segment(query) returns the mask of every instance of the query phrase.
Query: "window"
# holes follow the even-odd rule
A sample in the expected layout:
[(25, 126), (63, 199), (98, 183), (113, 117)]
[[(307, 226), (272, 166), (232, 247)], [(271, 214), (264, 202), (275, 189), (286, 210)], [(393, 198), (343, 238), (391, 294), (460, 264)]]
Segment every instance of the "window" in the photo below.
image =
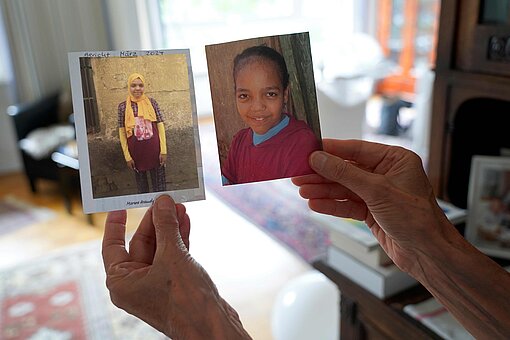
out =
[(100, 131), (100, 123), (98, 111), (96, 95), (93, 80), (93, 72), (90, 58), (80, 58), (80, 69), (81, 75), (84, 106), (86, 125), (87, 134), (92, 133), (96, 133)]
[(378, 39), (387, 58), (399, 65), (398, 71), (384, 80), (379, 86), (378, 91), (382, 93), (398, 93), (411, 98), (415, 95), (416, 70), (423, 68), (432, 68), (435, 63), (435, 56), (440, 0), (380, 0), (378, 4)]
[(11, 61), (9, 51), (9, 46), (3, 20), (3, 16), (0, 11), (0, 83), (5, 83), (10, 82), (13, 78)]
[(326, 56), (336, 44), (341, 44), (342, 40), (351, 36), (355, 28), (354, 8), (356, 0), (192, 0), (188, 1), (168, 0), (159, 0), (159, 11), (163, 29), (163, 40), (166, 48), (190, 48), (194, 73), (203, 74), (207, 72), (204, 45), (256, 37), (309, 31), (310, 35), (314, 64), (319, 67), (323, 64)]

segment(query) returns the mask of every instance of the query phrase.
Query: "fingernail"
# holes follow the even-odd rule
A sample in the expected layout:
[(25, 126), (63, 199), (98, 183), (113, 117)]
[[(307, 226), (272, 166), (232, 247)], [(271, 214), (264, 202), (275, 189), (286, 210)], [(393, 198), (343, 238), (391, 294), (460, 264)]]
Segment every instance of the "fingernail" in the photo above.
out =
[(172, 205), (169, 199), (165, 198), (165, 196), (161, 196), (157, 198), (156, 203), (156, 207), (157, 209), (166, 210), (170, 210), (172, 209)]
[(328, 157), (322, 152), (314, 152), (311, 157), (311, 163), (312, 167), (319, 170), (323, 168), (326, 162)]

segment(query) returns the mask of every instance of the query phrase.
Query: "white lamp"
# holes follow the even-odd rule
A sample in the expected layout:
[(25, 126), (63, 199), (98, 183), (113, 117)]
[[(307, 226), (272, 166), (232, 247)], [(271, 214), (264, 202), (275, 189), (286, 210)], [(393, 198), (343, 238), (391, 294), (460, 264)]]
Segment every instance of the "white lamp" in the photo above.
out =
[(313, 271), (296, 278), (290, 281), (279, 293), (273, 306), (272, 321), (272, 332), (275, 340), (308, 340), (312, 339), (331, 340), (335, 340), (339, 339), (340, 308), (340, 295), (336, 285), (321, 273), (317, 271)]

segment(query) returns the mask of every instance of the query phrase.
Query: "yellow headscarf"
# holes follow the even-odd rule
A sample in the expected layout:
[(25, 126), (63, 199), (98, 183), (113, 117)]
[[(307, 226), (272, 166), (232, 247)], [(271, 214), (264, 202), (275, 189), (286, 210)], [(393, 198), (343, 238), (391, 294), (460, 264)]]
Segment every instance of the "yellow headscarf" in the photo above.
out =
[(129, 76), (127, 84), (128, 88), (128, 96), (126, 100), (125, 123), (126, 132), (128, 139), (132, 134), (132, 132), (135, 125), (135, 121), (134, 114), (131, 104), (132, 102), (136, 102), (138, 106), (138, 117), (142, 117), (153, 122), (157, 121), (156, 113), (149, 98), (144, 94), (138, 99), (133, 96), (130, 91), (130, 87), (132, 82), (136, 79), (140, 79), (145, 86), (145, 80), (142, 74), (134, 73)]

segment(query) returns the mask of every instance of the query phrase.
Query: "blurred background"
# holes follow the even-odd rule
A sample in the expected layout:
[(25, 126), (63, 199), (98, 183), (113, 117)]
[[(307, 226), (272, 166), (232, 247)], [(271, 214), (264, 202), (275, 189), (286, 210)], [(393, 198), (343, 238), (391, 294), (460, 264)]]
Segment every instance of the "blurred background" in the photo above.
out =
[[(267, 201), (267, 187), (250, 203), (248, 194), (217, 189), (219, 179), (207, 69), (204, 45), (256, 37), (309, 31), (323, 137), (360, 138), (405, 146), (414, 150), (427, 162), (429, 139), (430, 111), (440, 0), (163, 0), (0, 0), (0, 308), (0, 338), (21, 339), (36, 334), (54, 336), (69, 332), (71, 338), (92, 338), (99, 327), (113, 338), (158, 338), (157, 333), (145, 333), (130, 319), (110, 310), (99, 312), (93, 295), (104, 297), (103, 304), (110, 305), (102, 281), (98, 245), (91, 246), (96, 257), (73, 266), (96, 265), (98, 293), (90, 294), (91, 278), (81, 280), (81, 273), (70, 274), (89, 294), (81, 295), (81, 305), (89, 308), (87, 312), (68, 311), (70, 316), (85, 315), (81, 324), (84, 333), (73, 333), (35, 319), (28, 319), (36, 309), (35, 302), (20, 302), (21, 297), (31, 296), (42, 289), (29, 284), (36, 276), (39, 283), (50, 280), (56, 272), (75, 273), (62, 267), (42, 271), (41, 257), (51, 263), (47, 255), (73, 245), (96, 241), (101, 237), (105, 214), (84, 215), (81, 209), (77, 172), (76, 147), (73, 134), (54, 126), (74, 127), (67, 54), (74, 51), (97, 51), (190, 48), (205, 173), (207, 201), (187, 204), (192, 220), (192, 253), (211, 274), (225, 297), (239, 312), (244, 324), (255, 339), (272, 339), (279, 330), (271, 329), (271, 316), (295, 300), (285, 299), (281, 292), (295, 293), (296, 281), (289, 286), (290, 280), (312, 272), (311, 259), (300, 240), (307, 240), (316, 245), (323, 241), (317, 233), (310, 230), (295, 232), (298, 241), (281, 246), (281, 219), (299, 223), (298, 213), (307, 210), (294, 189), (286, 189), (297, 203), (296, 216), (270, 207), (254, 207), (254, 203)], [(318, 313), (298, 316), (290, 321), (300, 325), (299, 317), (309, 321), (310, 327), (321, 327)], [(145, 210), (129, 210), (129, 230), (135, 228)], [(334, 301), (335, 288), (322, 289), (333, 295), (319, 297), (316, 302)], [(69, 295), (59, 294), (57, 301), (71, 301)], [(53, 303), (53, 308), (72, 305), (67, 303)], [(51, 297), (54, 291), (49, 288), (44, 293)], [(62, 284), (66, 275), (54, 280)], [(284, 195), (280, 187), (274, 195)], [(9, 296), (15, 290), (19, 295)]]

